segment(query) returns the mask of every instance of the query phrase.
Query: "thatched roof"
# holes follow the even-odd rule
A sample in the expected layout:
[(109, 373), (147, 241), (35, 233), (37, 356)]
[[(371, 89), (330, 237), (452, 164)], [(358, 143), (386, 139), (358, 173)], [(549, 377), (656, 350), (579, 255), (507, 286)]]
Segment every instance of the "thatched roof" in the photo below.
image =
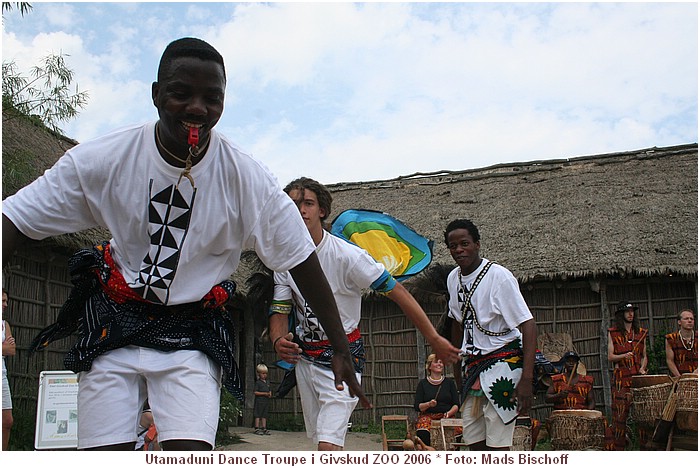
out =
[(433, 262), (454, 264), (443, 242), (443, 232), (448, 222), (456, 218), (469, 218), (480, 228), (482, 255), (507, 267), (523, 282), (539, 278), (558, 279), (594, 277), (599, 275), (646, 276), (671, 274), (697, 275), (698, 240), (698, 148), (695, 144), (565, 159), (496, 165), (487, 168), (452, 172), (419, 173), (384, 181), (345, 183), (329, 186), (334, 198), (332, 218), (345, 209), (360, 208), (384, 211), (400, 219), (435, 242)]
[[(36, 118), (19, 115), (11, 109), (3, 109), (2, 132), (2, 195), (3, 199), (11, 195), (40, 176), (46, 170), (55, 164), (65, 151), (76, 145), (77, 141), (56, 133), (47, 128)], [(97, 241), (110, 238), (109, 232), (105, 229), (96, 228), (73, 234), (54, 237), (48, 241), (64, 248), (68, 251), (73, 251), (78, 248), (92, 245)]]
[[(651, 275), (668, 274), (697, 275), (698, 242), (698, 144), (685, 145), (566, 159), (497, 165), (486, 168), (452, 172), (418, 173), (389, 180), (329, 185), (334, 197), (333, 216), (348, 208), (362, 208), (384, 211), (402, 220), (435, 242), (434, 264), (453, 264), (443, 244), (443, 231), (448, 222), (459, 217), (472, 218), (482, 233), (482, 255), (509, 267), (521, 282), (539, 278), (568, 278), (604, 275)], [(7, 119), (3, 110), (2, 140), (3, 198), (37, 177), (57, 160), (75, 141), (55, 134), (27, 119)], [(94, 229), (52, 239), (59, 245), (73, 250), (110, 237), (105, 229)], [(237, 277), (244, 280), (259, 267), (255, 261), (245, 257)]]
[(48, 129), (37, 119), (20, 115), (11, 109), (9, 110), (3, 109), (2, 116), (2, 198), (5, 198), (37, 178), (47, 169), (51, 167), (66, 150), (78, 143), (74, 140), (60, 135)]

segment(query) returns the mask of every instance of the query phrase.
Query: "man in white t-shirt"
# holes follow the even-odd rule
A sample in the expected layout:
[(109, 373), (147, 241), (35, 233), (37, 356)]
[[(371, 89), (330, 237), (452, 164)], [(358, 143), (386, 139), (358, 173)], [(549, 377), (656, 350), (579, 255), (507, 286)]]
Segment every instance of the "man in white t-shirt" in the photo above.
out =
[[(363, 290), (370, 288), (385, 295), (396, 303), (427, 339), (433, 350), (444, 362), (453, 363), (457, 361), (459, 350), (438, 334), (421, 307), (410, 293), (392, 277), (382, 264), (373, 259), (366, 251), (326, 231), (323, 224), (331, 212), (332, 195), (321, 183), (308, 178), (300, 178), (289, 183), (284, 190), (296, 204), (316, 246), (316, 251), (337, 302), (344, 330), (348, 337), (359, 382), (365, 357), (359, 328)], [(275, 287), (270, 319), (270, 335), (275, 351), (287, 362), (294, 364), (304, 417), (307, 436), (317, 444), (318, 450), (339, 450), (343, 448), (349, 418), (358, 400), (347, 392), (338, 393), (333, 386), (333, 375), (329, 367), (334, 352), (329, 345), (325, 327), (318, 321), (318, 310), (306, 298), (290, 274), (280, 270), (274, 274)], [(289, 315), (294, 308), (296, 312), (296, 338), (288, 334)]]
[(453, 343), (460, 343), (464, 359), (463, 363), (462, 388), (463, 441), (473, 450), (508, 450), (512, 444), (516, 416), (528, 414), (532, 403), (533, 377), (536, 342), (536, 324), (520, 291), (517, 281), (510, 270), (480, 257), (480, 235), (477, 227), (470, 220), (458, 219), (449, 223), (444, 234), (446, 245), (458, 266), (448, 275), (447, 284), (449, 295), (449, 316), (452, 320)]
[(32, 345), (33, 351), (78, 331), (79, 338), (64, 360), (67, 368), (80, 373), (78, 443), (80, 449), (132, 450), (140, 411), (147, 396), (159, 429), (159, 439), (165, 450), (205, 450), (213, 448), (218, 424), (220, 385), (242, 398), (240, 381), (234, 357), (234, 325), (224, 306), (236, 290), (229, 278), (236, 270), (243, 250), (253, 249), (269, 268), (289, 270), (318, 311), (338, 357), (333, 361), (336, 387), (343, 388), (344, 381), (365, 406), (370, 406), (356, 378), (347, 341), (331, 290), (321, 269), (310, 238), (296, 208), (268, 170), (213, 129), (223, 112), (226, 78), (223, 57), (209, 44), (196, 38), (183, 38), (169, 44), (162, 55), (151, 99), (158, 111), (159, 121), (126, 128), (73, 147), (40, 178), (3, 202), (3, 261), (6, 265), (19, 243), (100, 226), (109, 230), (113, 238), (92, 249), (80, 250), (68, 263), (75, 286), (54, 324), (41, 332)]

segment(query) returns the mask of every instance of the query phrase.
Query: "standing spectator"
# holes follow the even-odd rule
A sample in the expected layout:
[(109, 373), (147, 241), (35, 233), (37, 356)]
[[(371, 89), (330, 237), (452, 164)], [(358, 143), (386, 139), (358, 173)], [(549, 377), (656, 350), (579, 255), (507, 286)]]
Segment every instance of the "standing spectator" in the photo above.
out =
[(456, 385), (453, 379), (445, 377), (443, 362), (434, 354), (430, 354), (426, 361), (425, 368), (426, 376), (418, 383), (414, 400), (414, 409), (419, 412), (415, 427), (417, 436), (428, 446), (432, 445), (430, 434), (432, 421), (444, 418), (453, 418), (459, 410), (459, 396)]
[[(645, 341), (648, 330), (640, 327), (637, 315), (638, 308), (628, 301), (621, 301), (617, 306), (614, 325), (608, 329), (608, 361), (614, 365), (612, 384), (612, 442), (606, 442), (606, 448), (610, 450), (625, 450), (627, 435), (627, 422), (632, 401), (631, 385), (633, 376), (646, 374), (648, 362)], [(638, 425), (640, 447), (646, 448), (649, 438), (648, 428)]]
[(444, 241), (457, 265), (448, 275), (447, 284), (449, 295), (449, 316), (452, 320), (452, 342), (460, 342), (464, 359), (462, 366), (463, 381), (462, 394), (463, 442), (469, 444), (471, 450), (509, 450), (512, 444), (516, 417), (528, 415), (532, 403), (533, 379), (536, 345), (536, 323), (519, 289), (518, 282), (509, 270), (480, 256), (480, 234), (476, 225), (468, 219), (456, 219), (448, 224), (444, 233)]
[(666, 362), (671, 376), (676, 377), (685, 373), (698, 373), (698, 332), (694, 328), (695, 324), (694, 311), (690, 309), (683, 309), (678, 316), (678, 322), (679, 330), (666, 335), (665, 348)]
[(254, 407), (255, 429), (254, 433), (260, 435), (270, 435), (270, 432), (267, 428), (267, 421), (270, 401), (272, 394), (268, 380), (267, 382), (268, 370), (266, 365), (261, 363), (256, 366), (257, 377), (254, 390)]
[(8, 380), (5, 359), (6, 356), (14, 356), (16, 352), (16, 344), (9, 325), (4, 318), (6, 315), (6, 310), (8, 306), (9, 297), (7, 292), (3, 287), (2, 292), (2, 308), (3, 312), (2, 329), (2, 450), (8, 450), (10, 433), (13, 425), (12, 402), (11, 393)]
[(235, 326), (226, 305), (236, 291), (230, 276), (237, 270), (243, 250), (253, 250), (270, 269), (289, 270), (322, 321), (334, 349), (333, 371), (337, 390), (347, 383), (351, 394), (358, 395), (364, 406), (370, 406), (355, 376), (350, 351), (334, 299), (298, 210), (279, 186), (277, 179), (262, 165), (214, 129), (224, 109), (226, 78), (223, 56), (207, 42), (192, 37), (172, 41), (164, 50), (147, 102), (158, 110), (158, 121), (132, 126), (74, 146), (38, 179), (3, 201), (2, 256), (6, 264), (21, 243), (100, 226), (109, 230), (112, 240), (76, 253), (68, 263), (74, 287), (55, 324), (42, 331), (30, 347), (35, 351), (78, 331), (78, 339), (63, 361), (67, 369), (80, 373), (78, 437), (78, 449), (133, 450), (136, 438), (135, 427), (147, 396), (156, 421), (162, 448), (173, 450), (212, 450), (219, 418), (220, 384), (242, 399), (241, 381), (235, 359)]
[[(355, 366), (356, 377), (359, 382), (365, 359), (364, 345), (359, 327), (363, 291), (369, 288), (386, 296), (395, 302), (426, 338), (438, 357), (451, 364), (458, 359), (458, 350), (446, 339), (440, 336), (415, 298), (379, 263), (364, 250), (326, 231), (323, 224), (331, 212), (332, 197), (327, 188), (315, 180), (303, 177), (289, 183), (284, 190), (295, 203), (316, 247), (316, 251), (337, 301), (345, 333), (348, 337)], [(296, 364), (295, 369), (307, 434), (317, 445), (318, 450), (343, 450), (349, 419), (357, 403), (357, 398), (346, 392), (340, 393), (333, 391), (333, 376), (331, 372), (331, 360), (335, 352), (329, 345), (327, 332), (324, 325), (319, 322), (317, 308), (308, 301), (296, 282), (287, 272), (281, 271), (274, 274), (275, 287), (270, 319), (270, 336), (273, 341), (273, 347), (280, 357), (291, 364)], [(288, 331), (288, 317), (294, 305), (297, 313), (296, 342)]]

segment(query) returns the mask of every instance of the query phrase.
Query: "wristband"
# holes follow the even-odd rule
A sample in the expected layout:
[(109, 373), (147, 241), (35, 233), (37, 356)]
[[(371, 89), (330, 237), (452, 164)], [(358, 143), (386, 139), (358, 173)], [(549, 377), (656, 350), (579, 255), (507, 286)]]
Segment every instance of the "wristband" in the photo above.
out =
[(276, 351), (276, 345), (278, 341), (284, 337), (284, 335), (283, 335), (279, 337), (274, 340), (273, 345), (273, 350)]

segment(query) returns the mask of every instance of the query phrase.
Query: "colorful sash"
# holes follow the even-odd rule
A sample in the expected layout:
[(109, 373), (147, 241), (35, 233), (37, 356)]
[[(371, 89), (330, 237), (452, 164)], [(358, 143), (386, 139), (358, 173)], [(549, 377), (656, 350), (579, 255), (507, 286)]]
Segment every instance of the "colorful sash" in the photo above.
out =
[(235, 325), (224, 305), (233, 297), (236, 287), (235, 283), (228, 280), (216, 285), (200, 302), (170, 306), (151, 303), (132, 292), (111, 259), (110, 244), (106, 242), (91, 249), (81, 249), (69, 259), (69, 268), (74, 286), (54, 323), (40, 332), (30, 345), (30, 353), (41, 350), (52, 342), (69, 336), (78, 331), (78, 340), (64, 358), (65, 367), (74, 372), (89, 371), (95, 358), (111, 350), (130, 345), (134, 345), (167, 351), (180, 350), (199, 350), (206, 354), (221, 367), (224, 375), (224, 387), (239, 400), (243, 400), (242, 386), (234, 356)]
[(519, 338), (497, 350), (484, 355), (468, 355), (463, 366), (464, 375), (462, 391), (462, 395), (466, 396), (472, 387), (478, 384), (485, 395), (491, 403), (504, 423), (508, 424), (516, 419), (518, 415), (517, 402), (514, 398), (515, 394), (515, 388), (519, 382), (522, 375), (523, 355), (520, 338)]
[[(300, 346), (302, 351), (302, 357), (311, 362), (327, 368), (331, 368), (331, 364), (334, 353), (330, 341), (326, 340), (312, 342), (308, 342), (297, 340), (297, 342)], [(364, 346), (359, 329), (355, 329), (351, 333), (347, 335), (351, 355), (356, 373), (362, 373), (366, 358)]]

